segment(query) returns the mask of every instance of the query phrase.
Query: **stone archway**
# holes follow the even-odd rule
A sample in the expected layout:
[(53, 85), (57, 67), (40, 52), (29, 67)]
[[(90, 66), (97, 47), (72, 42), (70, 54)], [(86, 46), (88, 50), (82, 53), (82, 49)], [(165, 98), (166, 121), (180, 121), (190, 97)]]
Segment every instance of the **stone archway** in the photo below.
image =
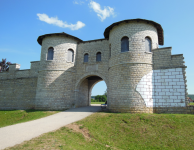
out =
[(105, 82), (107, 86), (107, 92), (108, 90), (108, 85), (106, 79), (102, 76), (98, 74), (87, 74), (83, 76), (78, 80), (77, 84), (76, 82), (75, 95), (75, 107), (78, 107), (89, 106), (91, 101), (91, 92), (95, 84), (96, 84), (101, 81), (105, 81)]

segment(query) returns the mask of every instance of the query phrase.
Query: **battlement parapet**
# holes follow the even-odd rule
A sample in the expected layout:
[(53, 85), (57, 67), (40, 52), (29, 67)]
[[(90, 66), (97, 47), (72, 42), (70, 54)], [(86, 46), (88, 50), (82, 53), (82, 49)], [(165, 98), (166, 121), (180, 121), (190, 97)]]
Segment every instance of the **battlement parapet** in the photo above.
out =
[(186, 66), (184, 64), (184, 58), (182, 54), (175, 55), (171, 55), (171, 53), (172, 47), (164, 47), (166, 48), (162, 48), (152, 49), (153, 57), (153, 65), (154, 63), (153, 68), (154, 70), (158, 69), (162, 69), (166, 68), (164, 69), (177, 68), (186, 68)]
[(10, 72), (19, 70), (20, 68), (20, 64), (14, 63), (15, 64), (10, 64), (9, 69)]

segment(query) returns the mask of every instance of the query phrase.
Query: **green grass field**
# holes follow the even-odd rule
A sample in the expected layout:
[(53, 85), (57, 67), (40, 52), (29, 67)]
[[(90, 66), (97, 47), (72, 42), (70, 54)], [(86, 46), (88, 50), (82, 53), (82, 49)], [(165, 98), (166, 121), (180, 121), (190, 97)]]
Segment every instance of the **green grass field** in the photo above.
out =
[(105, 102), (91, 102), (91, 104), (105, 104)]
[(93, 150), (98, 149), (102, 150), (106, 149), (111, 150), (111, 149), (118, 150), (126, 150), (130, 149), (134, 150), (146, 150), (150, 149), (167, 150), (192, 150), (194, 146), (194, 129), (193, 131), (194, 123), (194, 115), (172, 114), (141, 114), (119, 113), (108, 113), (100, 112), (92, 115), (82, 120), (70, 125), (63, 127), (56, 131), (44, 134), (38, 137), (11, 148), (9, 149), (19, 149), (23, 150), (30, 149), (60, 149), (69, 150), (73, 149), (86, 150)]
[(2, 127), (15, 124), (23, 122), (27, 122), (28, 121), (37, 119), (51, 115), (56, 113), (60, 111), (43, 111), (27, 110), (14, 110), (12, 111), (0, 111), (0, 127)]
[(188, 104), (190, 105), (194, 105), (194, 102), (190, 103)]

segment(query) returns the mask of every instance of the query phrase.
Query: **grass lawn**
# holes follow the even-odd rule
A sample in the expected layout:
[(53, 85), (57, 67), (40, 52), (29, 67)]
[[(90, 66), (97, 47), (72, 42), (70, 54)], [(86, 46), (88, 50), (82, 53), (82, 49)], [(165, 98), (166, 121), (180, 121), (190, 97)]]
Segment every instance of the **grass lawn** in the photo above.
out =
[(23, 122), (27, 122), (28, 121), (37, 119), (51, 115), (56, 113), (60, 111), (44, 111), (28, 110), (14, 110), (10, 111), (6, 110), (7, 111), (0, 111), (0, 127), (2, 127), (15, 124)]
[(190, 103), (188, 104), (190, 105), (194, 105), (194, 102)]
[(132, 149), (143, 150), (147, 149), (172, 150), (192, 150), (194, 146), (194, 115), (170, 114), (141, 114), (119, 113), (108, 113), (100, 112), (92, 115), (84, 119), (73, 124), (68, 125), (57, 130), (53, 132), (47, 133), (40, 136), (29, 141), (26, 141), (21, 144), (9, 149), (24, 149), (22, 150), (31, 149), (57, 149), (72, 150), (70, 149), (89, 150), (99, 149), (102, 150), (106, 149), (125, 150)]
[(91, 104), (105, 104), (105, 102), (91, 102)]

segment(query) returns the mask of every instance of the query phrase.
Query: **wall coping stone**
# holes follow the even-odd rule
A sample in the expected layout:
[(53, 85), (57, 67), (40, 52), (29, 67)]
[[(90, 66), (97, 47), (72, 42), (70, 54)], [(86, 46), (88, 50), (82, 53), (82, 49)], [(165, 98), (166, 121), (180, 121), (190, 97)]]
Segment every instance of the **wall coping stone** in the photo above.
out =
[(187, 66), (171, 66), (173, 67), (170, 66), (168, 67), (160, 67), (156, 69), (153, 68), (153, 70), (166, 69), (181, 68), (187, 68)]
[(32, 61), (29, 63), (34, 63), (39, 62), (41, 61)]
[(107, 38), (103, 38), (101, 39), (90, 40), (86, 41), (78, 42), (78, 44), (82, 44), (86, 43), (95, 42), (99, 41), (108, 40)]
[(183, 54), (174, 54), (176, 55), (171, 55), (171, 57), (174, 56), (183, 56)]
[(147, 54), (154, 54), (151, 52), (144, 52)]
[(13, 64), (9, 64), (12, 65), (21, 65), (17, 63), (11, 63)]
[(166, 47), (162, 48), (152, 49), (152, 51), (162, 50), (167, 49), (173, 50), (172, 49), (172, 47)]
[(16, 70), (16, 72), (23, 71), (32, 70), (30, 69), (25, 69), (21, 70)]

